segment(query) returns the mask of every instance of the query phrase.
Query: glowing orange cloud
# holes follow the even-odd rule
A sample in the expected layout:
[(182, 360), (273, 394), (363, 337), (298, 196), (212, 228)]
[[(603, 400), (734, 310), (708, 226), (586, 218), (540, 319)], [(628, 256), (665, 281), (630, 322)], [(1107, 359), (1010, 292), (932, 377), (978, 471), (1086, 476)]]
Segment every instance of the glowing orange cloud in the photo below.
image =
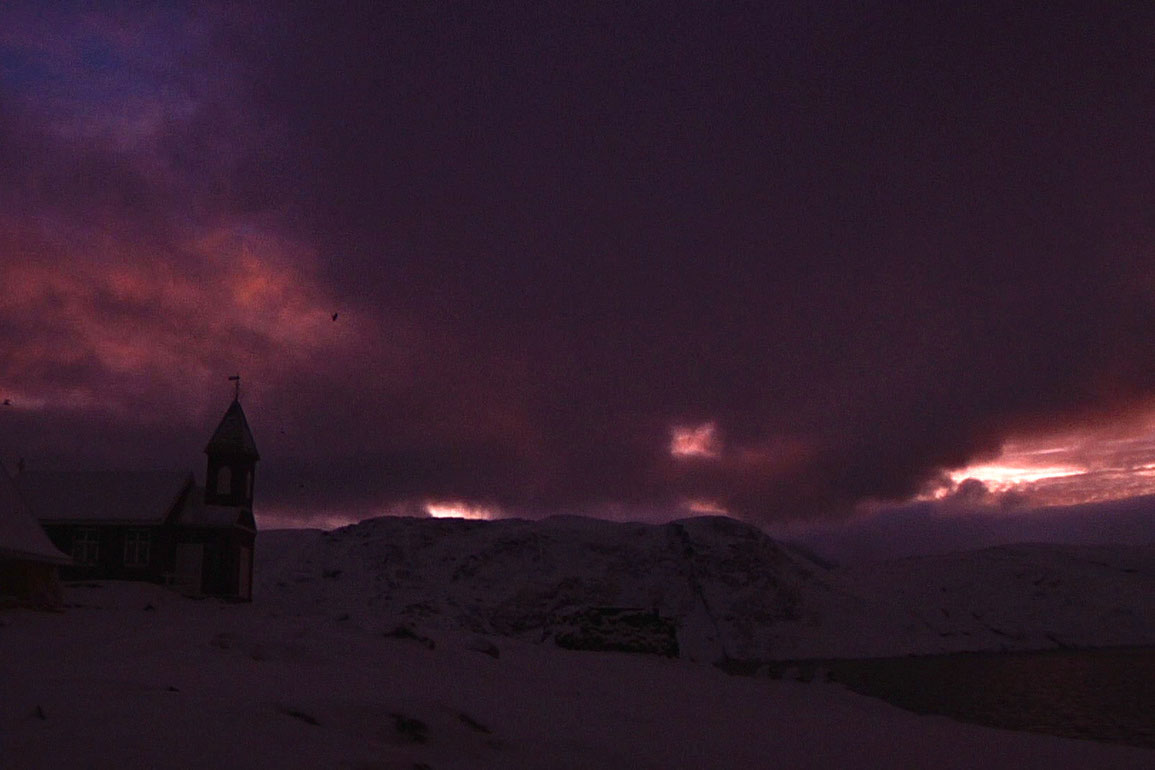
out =
[(1010, 464), (1009, 458), (1001, 463), (975, 464), (949, 473), (951, 480), (957, 484), (967, 479), (975, 479), (981, 481), (992, 491), (1004, 491), (1012, 489), (1019, 485), (1028, 484), (1041, 481), (1076, 476), (1087, 472), (1086, 468), (1066, 465), (1042, 466), (1033, 466), (1018, 464)]
[(716, 425), (712, 421), (696, 426), (676, 426), (670, 429), (670, 440), (669, 451), (672, 456), (680, 458), (687, 458), (698, 457), (713, 458), (718, 457), (721, 451), (721, 443), (716, 433)]
[(1106, 425), (1057, 435), (1015, 439), (1005, 443), (998, 457), (951, 470), (948, 475), (951, 484), (939, 487), (923, 497), (942, 499), (951, 493), (954, 487), (968, 479), (980, 480), (991, 492), (1012, 493), (1032, 503), (1061, 505), (1105, 501), (1155, 493), (1155, 408), (1147, 412), (1118, 419)]

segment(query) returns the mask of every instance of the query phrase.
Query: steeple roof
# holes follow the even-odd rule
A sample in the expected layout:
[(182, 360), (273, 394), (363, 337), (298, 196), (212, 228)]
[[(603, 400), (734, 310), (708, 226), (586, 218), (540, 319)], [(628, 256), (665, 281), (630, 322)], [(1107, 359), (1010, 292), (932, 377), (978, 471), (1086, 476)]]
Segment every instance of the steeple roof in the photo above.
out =
[(250, 429), (239, 401), (234, 399), (222, 419), (205, 449), (206, 454), (240, 455), (256, 460), (260, 458)]

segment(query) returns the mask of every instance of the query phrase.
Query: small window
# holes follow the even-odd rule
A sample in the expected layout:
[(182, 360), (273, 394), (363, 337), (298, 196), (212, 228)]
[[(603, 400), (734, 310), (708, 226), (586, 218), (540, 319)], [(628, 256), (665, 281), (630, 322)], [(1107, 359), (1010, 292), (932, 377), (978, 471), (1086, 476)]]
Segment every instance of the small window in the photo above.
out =
[(99, 558), (99, 530), (92, 528), (82, 528), (74, 530), (72, 538), (72, 558), (78, 565), (93, 565), (97, 563)]
[(124, 562), (127, 567), (143, 567), (149, 565), (150, 557), (151, 534), (148, 530), (140, 529), (136, 529), (125, 532), (124, 551)]

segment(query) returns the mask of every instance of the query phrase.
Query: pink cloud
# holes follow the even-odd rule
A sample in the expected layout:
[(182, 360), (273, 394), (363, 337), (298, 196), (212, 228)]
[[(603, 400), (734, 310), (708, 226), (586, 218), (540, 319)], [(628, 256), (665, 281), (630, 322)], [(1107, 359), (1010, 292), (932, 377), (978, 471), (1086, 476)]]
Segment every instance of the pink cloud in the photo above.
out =
[[(29, 240), (0, 242), (0, 249), (12, 256), (0, 266), (0, 280), (6, 288), (0, 319), (8, 335), (10, 353), (0, 365), (0, 387), (16, 398), (64, 406), (98, 399), (107, 409), (128, 411), (139, 393), (106, 388), (110, 380), (146, 382), (151, 390), (170, 393), (172, 398), (198, 398), (224, 373), (244, 368), (257, 394), (296, 365), (315, 364), (321, 357), (345, 358), (356, 341), (349, 325), (334, 325), (330, 318), (337, 301), (310, 273), (310, 254), (300, 246), (275, 235), (227, 224), (193, 234), (173, 247), (176, 254), (159, 254), (108, 233), (73, 251), (43, 250)], [(52, 373), (82, 365), (88, 375), (83, 382), (61, 383)]]

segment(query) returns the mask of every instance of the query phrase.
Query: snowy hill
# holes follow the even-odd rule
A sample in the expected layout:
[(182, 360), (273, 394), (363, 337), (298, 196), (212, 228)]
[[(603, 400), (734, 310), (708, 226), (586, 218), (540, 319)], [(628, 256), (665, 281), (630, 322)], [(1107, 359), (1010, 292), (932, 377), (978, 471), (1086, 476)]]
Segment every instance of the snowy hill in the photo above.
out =
[(452, 628), (535, 641), (556, 637), (593, 608), (629, 608), (674, 622), (680, 656), (696, 660), (879, 656), (977, 649), (1026, 649), (1073, 645), (1151, 643), (1155, 630), (1145, 610), (1155, 592), (1155, 550), (1032, 546), (903, 561), (853, 570), (827, 569), (776, 542), (752, 526), (722, 517), (693, 518), (661, 525), (626, 524), (574, 517), (558, 517), (540, 521), (504, 520), (491, 522), (412, 518), (380, 518), (331, 532), (280, 532), (262, 535), (257, 581), (258, 601), (298, 607), (376, 627)]
[(995, 547), (952, 555), (914, 557), (838, 571), (841, 577), (866, 592), (883, 597), (918, 617), (930, 633), (925, 642), (935, 640), (939, 650), (1044, 649), (1058, 647), (1084, 647), (1155, 644), (1155, 546), (1075, 546), (1028, 544)]
[(505, 520), (491, 522), (416, 518), (379, 518), (327, 533), (278, 533), (261, 543), (257, 582), (261, 601), (309, 604), (319, 611), (368, 623), (464, 628), (470, 631), (540, 641), (568, 626), (574, 615), (593, 608), (630, 608), (677, 621), (677, 647), (682, 657), (707, 661), (815, 654), (883, 654), (896, 636), (917, 627), (888, 607), (850, 594), (823, 568), (789, 551), (752, 526), (722, 517), (693, 518), (662, 525), (627, 524), (575, 517), (556, 517), (541, 521)]

